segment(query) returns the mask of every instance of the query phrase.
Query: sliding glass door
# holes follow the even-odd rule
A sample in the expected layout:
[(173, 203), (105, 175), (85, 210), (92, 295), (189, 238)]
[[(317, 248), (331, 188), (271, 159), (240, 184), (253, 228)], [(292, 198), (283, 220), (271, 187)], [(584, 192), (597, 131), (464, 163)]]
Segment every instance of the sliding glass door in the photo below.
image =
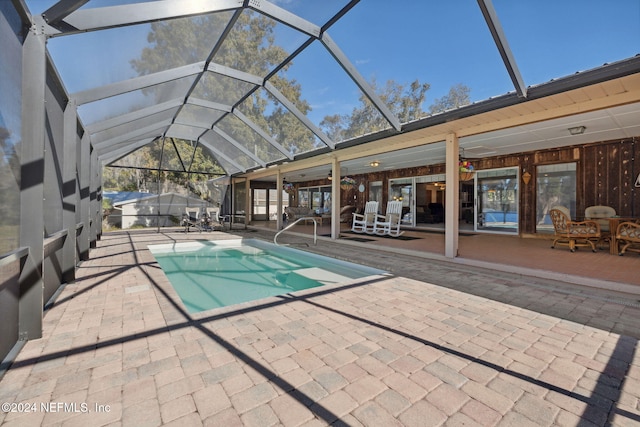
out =
[(519, 220), (518, 205), (518, 168), (508, 168), (504, 169), (485, 170), (476, 172), (476, 231), (488, 231), (504, 233), (518, 233)]
[(253, 197), (253, 201), (252, 220), (260, 221), (264, 221), (268, 219), (268, 210), (267, 197), (268, 189), (252, 189)]
[[(413, 217), (414, 203), (413, 204), (414, 186), (414, 178), (402, 178), (398, 179), (391, 179), (389, 182), (389, 201), (402, 201), (402, 211), (401, 224), (412, 226), (415, 224)], [(386, 206), (379, 206), (379, 212), (384, 213), (386, 209)]]
[[(439, 174), (435, 175), (421, 176), (407, 178), (390, 179), (389, 183), (389, 201), (399, 200), (403, 202), (403, 207), (401, 224), (407, 226), (431, 226), (444, 223), (444, 212), (445, 178), (445, 174)], [(383, 211), (387, 206), (379, 206), (380, 210)]]
[[(269, 220), (274, 222), (277, 218), (277, 190), (273, 189), (252, 189), (252, 220), (261, 221)], [(289, 204), (289, 195), (283, 191), (282, 199), (283, 211)]]
[(323, 214), (327, 214), (331, 212), (331, 199), (332, 195), (331, 190), (331, 186), (324, 186), (320, 187), (301, 188), (298, 193), (299, 201), (298, 206), (303, 207), (309, 207), (313, 209), (315, 213), (319, 215)]

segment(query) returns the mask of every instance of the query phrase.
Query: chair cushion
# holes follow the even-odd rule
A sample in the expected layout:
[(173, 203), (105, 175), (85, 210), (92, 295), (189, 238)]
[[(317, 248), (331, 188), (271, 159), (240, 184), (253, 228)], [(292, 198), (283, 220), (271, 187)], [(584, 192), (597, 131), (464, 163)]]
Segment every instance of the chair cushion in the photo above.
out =
[(609, 226), (609, 222), (607, 218), (610, 218), (616, 215), (616, 210), (612, 207), (600, 205), (596, 205), (585, 208), (585, 218), (588, 219), (595, 220), (600, 224), (601, 231), (608, 232), (610, 231)]
[(585, 217), (590, 219), (603, 218), (608, 218), (612, 217), (616, 215), (616, 211), (614, 208), (607, 206), (598, 205), (594, 206), (590, 206), (585, 209)]

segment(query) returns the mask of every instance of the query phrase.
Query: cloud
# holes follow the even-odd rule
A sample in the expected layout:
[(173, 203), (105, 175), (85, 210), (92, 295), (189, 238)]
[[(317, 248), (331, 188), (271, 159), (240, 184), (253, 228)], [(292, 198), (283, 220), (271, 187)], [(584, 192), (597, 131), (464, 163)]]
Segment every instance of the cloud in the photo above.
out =
[(313, 104), (311, 106), (313, 110), (317, 110), (324, 109), (331, 107), (338, 104), (336, 101), (332, 100), (328, 101), (326, 101), (321, 103)]
[(356, 59), (355, 62), (356, 65), (361, 65), (369, 63), (372, 60), (368, 59)]

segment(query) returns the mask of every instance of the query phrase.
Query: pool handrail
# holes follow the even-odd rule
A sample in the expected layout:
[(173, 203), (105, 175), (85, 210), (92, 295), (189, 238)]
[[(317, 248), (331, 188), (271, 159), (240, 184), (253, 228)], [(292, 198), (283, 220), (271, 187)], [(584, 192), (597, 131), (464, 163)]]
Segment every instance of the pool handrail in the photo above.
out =
[(278, 231), (274, 237), (274, 244), (278, 245), (277, 240), (278, 236), (284, 232), (291, 228), (299, 222), (305, 220), (312, 220), (314, 224), (314, 228), (313, 239), (314, 245), (317, 245), (317, 220), (313, 217), (302, 217), (297, 219), (286, 227), (279, 231)]

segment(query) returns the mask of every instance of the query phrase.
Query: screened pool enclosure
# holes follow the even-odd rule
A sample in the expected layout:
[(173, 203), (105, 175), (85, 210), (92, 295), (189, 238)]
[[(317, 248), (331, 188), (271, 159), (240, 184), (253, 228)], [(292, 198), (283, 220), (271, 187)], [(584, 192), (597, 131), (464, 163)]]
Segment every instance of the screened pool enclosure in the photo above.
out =
[[(222, 214), (247, 214), (252, 182), (261, 182), (265, 207), (257, 214), (279, 222), (285, 201), (284, 181), (322, 190), (322, 209), (338, 217), (340, 206), (340, 180), (320, 184), (329, 172), (335, 176), (374, 173), (374, 162), (389, 170), (441, 164), (446, 183), (445, 213), (458, 214), (458, 162), (461, 152), (482, 158), (640, 135), (637, 110), (640, 99), (640, 6), (633, 0), (574, 7), (564, 5), (552, 14), (535, 2), (483, 1), (392, 3), (380, 0), (277, 1), (253, 0), (59, 0), (0, 0), (0, 211), (0, 309), (4, 315), (0, 333), (0, 355), (3, 359), (18, 343), (41, 336), (43, 309), (62, 284), (73, 281), (78, 263), (90, 255), (117, 203), (105, 203), (106, 194), (130, 192), (158, 199), (135, 212), (143, 227), (159, 227), (188, 205), (218, 208)], [(502, 188), (486, 174), (486, 211), (505, 213), (493, 226), (503, 227), (517, 216), (518, 166), (505, 165)], [(591, 131), (602, 120), (601, 130), (570, 139), (550, 132), (589, 119)], [(457, 226), (447, 221), (446, 256), (455, 257)], [(387, 178), (368, 185), (375, 197), (389, 198)], [(340, 224), (333, 220), (331, 237), (336, 239)], [(167, 195), (176, 195), (166, 208)]]

